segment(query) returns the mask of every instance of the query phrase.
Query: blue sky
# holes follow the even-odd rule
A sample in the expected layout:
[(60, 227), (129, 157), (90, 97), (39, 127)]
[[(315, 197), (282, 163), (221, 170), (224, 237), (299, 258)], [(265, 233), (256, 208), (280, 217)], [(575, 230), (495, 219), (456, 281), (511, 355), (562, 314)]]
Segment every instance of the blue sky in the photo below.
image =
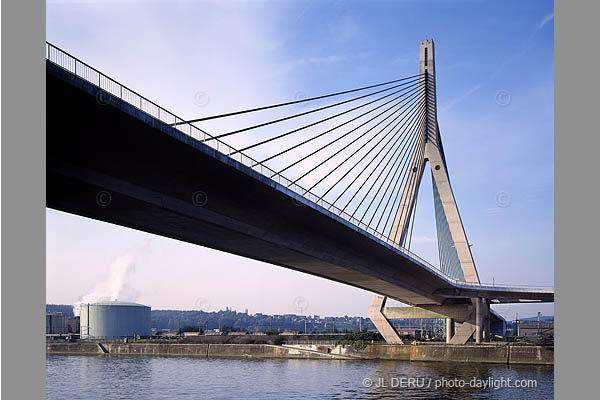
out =
[[(315, 1), (179, 2), (47, 1), (47, 40), (67, 51), (179, 115), (191, 118), (291, 100), (301, 95), (314, 96), (417, 74), (419, 40), (434, 38), (436, 46), (438, 114), (451, 181), (482, 282), (554, 285), (553, 206), (553, 138), (553, 1), (371, 1)], [(214, 310), (226, 307), (253, 312), (278, 313), (294, 312), (293, 300), (300, 295), (309, 301), (308, 314), (335, 315), (366, 315), (371, 295), (364, 291), (262, 263), (96, 221), (47, 210), (47, 302), (73, 303), (102, 286), (108, 286), (124, 256), (130, 264), (120, 296), (159, 308), (191, 309), (200, 306)], [(435, 264), (437, 257), (430, 177), (425, 173), (419, 198), (412, 250)], [(497, 307), (506, 316), (554, 313), (552, 305), (514, 305)], [(164, 269), (174, 272), (166, 278)]]

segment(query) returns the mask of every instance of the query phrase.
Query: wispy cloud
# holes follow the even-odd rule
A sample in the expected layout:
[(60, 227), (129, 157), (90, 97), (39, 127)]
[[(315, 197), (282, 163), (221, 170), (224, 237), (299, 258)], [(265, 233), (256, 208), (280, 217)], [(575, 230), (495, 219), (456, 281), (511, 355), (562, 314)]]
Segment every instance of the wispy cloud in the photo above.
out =
[(554, 19), (554, 14), (552, 13), (548, 13), (550, 14), (545, 15), (543, 19), (539, 22), (536, 28), (536, 30), (539, 30), (543, 28), (546, 24)]
[(490, 79), (495, 79), (502, 71), (506, 66), (516, 60), (525, 55), (529, 52), (531, 48), (535, 46), (536, 42), (534, 39), (537, 34), (548, 22), (553, 21), (554, 17), (554, 13), (550, 13), (545, 15), (536, 26), (534, 31), (532, 31), (529, 37), (523, 41), (520, 50), (514, 53), (501, 62), (491, 75)]
[(492, 215), (499, 215), (503, 214), (506, 210), (506, 208), (498, 207), (492, 207), (486, 209), (487, 214)]
[(481, 88), (481, 84), (477, 84), (477, 85), (468, 90), (467, 92), (462, 95), (455, 98), (449, 101), (440, 111), (447, 111), (454, 107), (457, 104), (463, 101), (474, 93)]

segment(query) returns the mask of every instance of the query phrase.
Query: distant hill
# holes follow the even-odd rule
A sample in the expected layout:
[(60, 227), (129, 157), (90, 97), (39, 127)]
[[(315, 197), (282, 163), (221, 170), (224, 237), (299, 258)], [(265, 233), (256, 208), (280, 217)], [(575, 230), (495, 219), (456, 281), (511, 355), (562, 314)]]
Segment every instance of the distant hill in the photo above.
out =
[(73, 309), (73, 305), (57, 304), (46, 304), (46, 312), (61, 312), (68, 316), (72, 318), (74, 317)]
[[(229, 328), (233, 330), (266, 331), (270, 329), (277, 330), (291, 330), (304, 331), (305, 327), (305, 317), (301, 315), (289, 314), (272, 316), (259, 313), (253, 315), (228, 309), (215, 312), (168, 310), (151, 310), (151, 328), (175, 330), (179, 328), (191, 327), (204, 329)], [(316, 318), (308, 316), (306, 324), (306, 329), (310, 332), (331, 332), (335, 321), (335, 328), (337, 332), (352, 331), (359, 328), (374, 329), (374, 327), (368, 318), (362, 318), (362, 324), (357, 317), (351, 317), (347, 316), (341, 317)], [(73, 318), (72, 305), (46, 304), (46, 312), (61, 312)]]
[[(227, 327), (235, 330), (266, 331), (270, 329), (277, 330), (292, 330), (305, 331), (305, 317), (301, 315), (289, 314), (272, 316), (259, 313), (253, 314), (241, 313), (228, 309), (215, 312), (168, 310), (151, 310), (151, 328), (175, 330), (186, 327), (200, 327), (204, 329), (211, 329)], [(308, 316), (306, 327), (309, 332), (331, 332), (334, 318), (336, 331), (342, 332), (356, 330), (360, 327), (368, 329), (374, 329), (372, 322), (367, 318), (351, 317), (347, 316), (337, 317), (316, 318)], [(46, 304), (46, 312), (61, 312), (73, 318), (72, 305)], [(420, 326), (421, 320), (403, 320), (395, 322), (401, 326)], [(554, 320), (554, 316), (542, 316), (541, 321), (550, 322)], [(537, 321), (537, 316), (528, 318), (520, 318), (520, 321)], [(433, 320), (423, 320), (424, 327), (430, 326)], [(510, 327), (513, 322), (507, 321)]]

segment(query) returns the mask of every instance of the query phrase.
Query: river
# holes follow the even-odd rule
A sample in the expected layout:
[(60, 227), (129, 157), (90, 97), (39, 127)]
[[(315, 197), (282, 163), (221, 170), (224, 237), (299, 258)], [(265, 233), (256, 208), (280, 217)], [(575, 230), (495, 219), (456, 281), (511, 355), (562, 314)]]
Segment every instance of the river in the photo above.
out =
[(66, 355), (46, 355), (46, 399), (286, 399), (323, 398), (348, 399), (360, 398), (369, 399), (524, 399), (529, 400), (552, 399), (554, 395), (554, 368), (550, 366), (508, 366), (497, 364), (447, 363), (395, 361), (363, 361), (284, 359), (216, 359), (180, 357), (134, 356), (102, 355), (98, 356)]

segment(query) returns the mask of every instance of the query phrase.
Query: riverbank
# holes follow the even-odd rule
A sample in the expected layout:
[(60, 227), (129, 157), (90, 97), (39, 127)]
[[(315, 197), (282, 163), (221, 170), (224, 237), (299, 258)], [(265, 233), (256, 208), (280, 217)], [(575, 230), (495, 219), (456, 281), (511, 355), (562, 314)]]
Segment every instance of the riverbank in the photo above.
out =
[(424, 344), (391, 345), (383, 344), (368, 344), (360, 349), (349, 345), (292, 344), (286, 345), (256, 344), (198, 344), (141, 342), (129, 343), (113, 340), (96, 340), (92, 341), (62, 342), (49, 341), (46, 345), (46, 354), (96, 354), (182, 356), (252, 358), (291, 358), (357, 360), (393, 360), (410, 361), (453, 362), (554, 365), (554, 347), (526, 345), (492, 344), (468, 345)]

